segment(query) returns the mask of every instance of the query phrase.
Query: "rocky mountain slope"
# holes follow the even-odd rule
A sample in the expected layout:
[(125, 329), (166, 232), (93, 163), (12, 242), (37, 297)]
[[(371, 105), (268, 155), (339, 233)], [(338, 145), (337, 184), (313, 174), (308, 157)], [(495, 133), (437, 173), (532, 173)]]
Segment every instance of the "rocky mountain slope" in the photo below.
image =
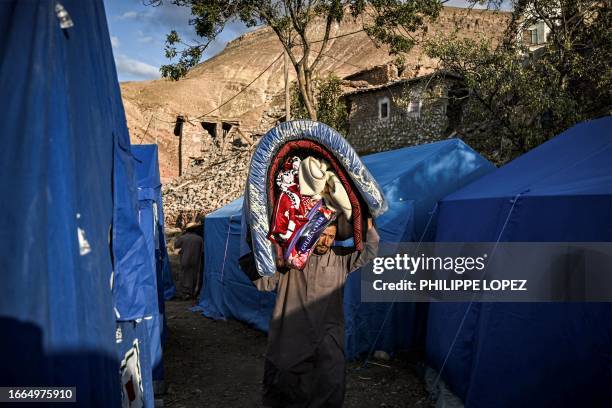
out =
[[(156, 143), (159, 147), (160, 170), (164, 183), (177, 178), (179, 138), (173, 133), (178, 115), (185, 117), (182, 142), (201, 147), (199, 167), (175, 180), (165, 188), (168, 211), (173, 208), (169, 221), (173, 223), (181, 209), (191, 214), (208, 212), (238, 197), (242, 193), (247, 162), (252, 144), (242, 149), (222, 148), (202, 127), (202, 120), (230, 120), (239, 123), (240, 132), (256, 143), (258, 135), (265, 133), (284, 113), (283, 96), (284, 85), (282, 47), (271, 29), (261, 28), (245, 34), (228, 44), (222, 52), (193, 69), (185, 78), (177, 82), (162, 79), (151, 81), (121, 83), (121, 88), (132, 144)], [(332, 72), (341, 78), (393, 60), (386, 48), (375, 45), (362, 30), (362, 23), (348, 18), (332, 29), (332, 38), (319, 67), (319, 76), (325, 76)], [(437, 21), (429, 25), (426, 35), (436, 37), (452, 34), (457, 22), (461, 22), (460, 36), (494, 36), (500, 33), (500, 23), (507, 20), (508, 15), (480, 11), (446, 7)], [(415, 76), (430, 72), (437, 67), (437, 62), (425, 57), (419, 47), (415, 47), (406, 60), (406, 74)], [(186, 187), (193, 189), (197, 185), (197, 198)], [(322, 37), (322, 32), (313, 32), (312, 38)], [(190, 179), (194, 180), (186, 185), (184, 191), (179, 187)], [(290, 79), (295, 80), (295, 74), (290, 66)]]

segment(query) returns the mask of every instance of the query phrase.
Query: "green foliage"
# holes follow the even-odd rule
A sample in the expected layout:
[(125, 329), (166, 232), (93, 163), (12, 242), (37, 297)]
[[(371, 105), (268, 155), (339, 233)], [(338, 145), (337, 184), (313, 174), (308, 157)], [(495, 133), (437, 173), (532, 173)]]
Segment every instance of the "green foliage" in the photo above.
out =
[[(326, 124), (335, 129), (346, 136), (348, 129), (348, 112), (347, 107), (342, 97), (341, 80), (336, 76), (332, 74), (326, 78), (314, 80), (316, 108), (318, 121)], [(291, 87), (291, 111), (293, 119), (300, 119), (309, 118), (309, 115), (300, 92), (295, 85)]]
[[(188, 71), (199, 63), (206, 49), (217, 37), (222, 31), (227, 23), (233, 20), (239, 19), (249, 27), (257, 25), (261, 22), (254, 17), (255, 1), (213, 0), (202, 1), (198, 0), (168, 0), (175, 5), (190, 8), (193, 17), (190, 21), (190, 25), (194, 27), (195, 34), (204, 41), (200, 42), (187, 43), (182, 40), (177, 32), (173, 30), (166, 36), (165, 55), (172, 63), (161, 66), (160, 71), (163, 77), (178, 80), (186, 75)], [(153, 6), (159, 6), (164, 0), (152, 0), (149, 4)]]
[(166, 40), (165, 55), (167, 59), (174, 59), (180, 54), (178, 61), (173, 64), (162, 65), (160, 68), (161, 76), (177, 80), (186, 75), (189, 69), (196, 65), (200, 60), (203, 53), (206, 47), (201, 45), (199, 46), (190, 46), (186, 48), (179, 53), (177, 50), (177, 44), (182, 44), (181, 38), (175, 30), (172, 30), (167, 36)]
[[(501, 44), (495, 47), (490, 41), (452, 38), (429, 41), (426, 46), (426, 54), (441, 61), (442, 67), (459, 75), (459, 79), (450, 94), (450, 104), (461, 104), (461, 121), (456, 130), (497, 163), (503, 163), (529, 150), (580, 121), (608, 114), (612, 108), (611, 93), (612, 85), (610, 63), (612, 57), (611, 18), (609, 4), (583, 0), (532, 0), (515, 3), (513, 21)], [(521, 41), (524, 29), (539, 21), (546, 21), (551, 31), (546, 44), (531, 53)]]

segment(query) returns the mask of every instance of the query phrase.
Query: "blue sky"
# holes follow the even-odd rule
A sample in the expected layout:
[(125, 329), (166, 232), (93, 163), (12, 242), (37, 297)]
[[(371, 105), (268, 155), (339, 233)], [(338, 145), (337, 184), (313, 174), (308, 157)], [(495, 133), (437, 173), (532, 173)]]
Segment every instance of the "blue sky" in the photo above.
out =
[[(174, 28), (184, 40), (191, 40), (196, 38), (193, 27), (189, 26), (190, 13), (188, 8), (174, 6), (168, 0), (158, 7), (146, 6), (147, 0), (104, 0), (105, 7), (117, 70), (120, 81), (134, 81), (160, 78), (159, 67), (168, 62), (164, 54), (165, 35)], [(226, 28), (215, 42), (211, 44), (204, 55), (205, 59), (221, 51), (227, 42), (239, 36), (248, 29), (240, 23), (233, 23)]]
[[(193, 28), (189, 25), (190, 13), (189, 8), (172, 5), (169, 0), (165, 0), (162, 5), (157, 7), (147, 6), (148, 0), (104, 0), (107, 17), (118, 75), (120, 81), (138, 81), (159, 78), (159, 67), (168, 62), (164, 54), (165, 35), (173, 29), (179, 33), (183, 40), (192, 40), (196, 38)], [(215, 42), (211, 44), (204, 55), (204, 59), (211, 57), (222, 50), (228, 41), (234, 39), (248, 30), (243, 24), (237, 22), (228, 25)], [(463, 6), (467, 5), (467, 0), (450, 0), (447, 5)]]

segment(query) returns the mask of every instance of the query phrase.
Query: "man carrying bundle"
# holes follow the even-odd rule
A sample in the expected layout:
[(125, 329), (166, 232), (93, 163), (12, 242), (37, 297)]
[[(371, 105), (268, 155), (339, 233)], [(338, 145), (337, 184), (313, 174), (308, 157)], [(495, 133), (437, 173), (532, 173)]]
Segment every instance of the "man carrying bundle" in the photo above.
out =
[(367, 224), (366, 241), (362, 252), (332, 247), (338, 227), (333, 222), (321, 234), (313, 252), (303, 270), (291, 268), (281, 268), (271, 277), (260, 277), (255, 270), (248, 273), (259, 290), (271, 291), (277, 288), (277, 299), (269, 329), (264, 376), (263, 404), (270, 407), (341, 407), (344, 399), (345, 385), (344, 328), (343, 300), (344, 284), (349, 273), (364, 265), (376, 256), (379, 237), (370, 217)]

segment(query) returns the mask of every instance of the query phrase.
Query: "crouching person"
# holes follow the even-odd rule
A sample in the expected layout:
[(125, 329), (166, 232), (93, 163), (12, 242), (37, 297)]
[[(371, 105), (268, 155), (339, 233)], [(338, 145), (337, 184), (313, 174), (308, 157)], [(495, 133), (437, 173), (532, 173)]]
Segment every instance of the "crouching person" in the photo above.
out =
[(260, 277), (252, 267), (247, 273), (259, 290), (271, 291), (277, 288), (277, 298), (269, 330), (264, 373), (263, 405), (270, 407), (289, 408), (342, 407), (345, 391), (344, 325), (343, 304), (344, 284), (349, 273), (366, 264), (375, 257), (378, 249), (379, 237), (369, 218), (365, 244), (362, 252), (332, 247), (336, 233), (336, 224), (331, 224), (322, 233), (303, 271), (292, 269), (277, 272), (271, 277)]

